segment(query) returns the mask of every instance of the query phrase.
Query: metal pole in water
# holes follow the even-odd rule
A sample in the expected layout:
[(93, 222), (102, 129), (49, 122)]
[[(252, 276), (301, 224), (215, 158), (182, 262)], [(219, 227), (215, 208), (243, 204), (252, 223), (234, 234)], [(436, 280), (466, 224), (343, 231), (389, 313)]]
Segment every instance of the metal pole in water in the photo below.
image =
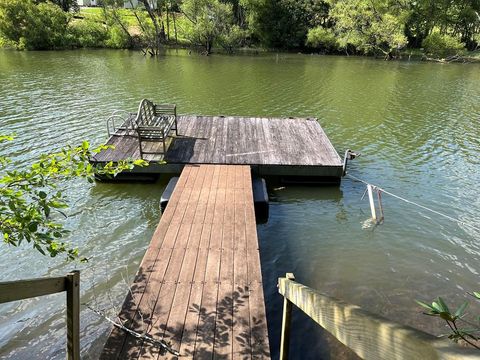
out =
[(373, 186), (369, 184), (368, 183), (367, 188), (368, 194), (371, 211), (372, 218), (376, 223), (377, 219), (374, 200), (373, 195)]

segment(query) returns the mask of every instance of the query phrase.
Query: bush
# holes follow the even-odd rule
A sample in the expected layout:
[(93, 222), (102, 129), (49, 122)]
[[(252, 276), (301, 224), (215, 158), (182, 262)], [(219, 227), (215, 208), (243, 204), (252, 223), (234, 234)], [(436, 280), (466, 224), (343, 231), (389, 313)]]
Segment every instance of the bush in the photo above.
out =
[(306, 45), (315, 48), (322, 48), (328, 50), (332, 50), (337, 48), (338, 46), (337, 40), (331, 29), (327, 29), (322, 27), (317, 27), (309, 30), (307, 36)]
[(236, 49), (241, 47), (244, 43), (247, 36), (246, 31), (242, 29), (237, 25), (233, 25), (230, 29), (228, 29), (223, 33), (219, 35), (218, 41), (223, 48), (228, 52), (232, 52)]
[(422, 45), (424, 48), (426, 53), (434, 56), (441, 57), (451, 56), (457, 54), (465, 49), (465, 45), (458, 39), (448, 35), (443, 35), (437, 32), (430, 34), (423, 40)]
[(8, 39), (4, 38), (5, 37), (0, 36), (0, 48), (8, 48), (15, 47), (15, 43), (14, 43)]
[(64, 12), (60, 7), (50, 2), (41, 3), (37, 5), (31, 0), (0, 0), (0, 35), (6, 40), (12, 43), (19, 49), (24, 49), (41, 50), (62, 48), (65, 47), (68, 36), (67, 29), (70, 18), (69, 14)]
[(121, 28), (120, 26), (116, 25), (111, 25), (108, 29), (108, 36), (105, 42), (105, 46), (111, 48), (117, 49), (128, 48), (130, 45), (129, 41), (130, 39), (129, 38)]
[(72, 33), (72, 41), (71, 45), (77, 47), (86, 47), (90, 48), (99, 47), (103, 47), (108, 36), (108, 33), (106, 28), (103, 24), (93, 20), (87, 19), (83, 19), (85, 20), (77, 21), (71, 25), (70, 30), (71, 35)]

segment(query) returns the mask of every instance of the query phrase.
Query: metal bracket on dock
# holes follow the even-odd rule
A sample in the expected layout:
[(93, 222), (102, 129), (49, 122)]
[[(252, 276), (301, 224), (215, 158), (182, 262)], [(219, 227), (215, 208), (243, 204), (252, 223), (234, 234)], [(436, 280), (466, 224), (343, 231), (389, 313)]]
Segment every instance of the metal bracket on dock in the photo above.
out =
[(348, 162), (350, 160), (352, 160), (361, 155), (361, 153), (356, 153), (349, 149), (348, 148), (345, 152), (343, 166), (343, 171), (342, 176), (344, 176), (346, 175)]

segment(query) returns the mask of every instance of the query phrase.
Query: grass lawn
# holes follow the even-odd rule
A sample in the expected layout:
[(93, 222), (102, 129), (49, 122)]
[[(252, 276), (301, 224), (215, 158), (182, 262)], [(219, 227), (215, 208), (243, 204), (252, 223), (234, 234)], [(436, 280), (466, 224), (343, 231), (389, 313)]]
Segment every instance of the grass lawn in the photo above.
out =
[[(81, 7), (80, 10), (79, 15), (87, 19), (95, 20), (100, 21), (104, 21), (103, 8), (99, 7)], [(130, 9), (119, 9), (118, 12), (121, 18), (130, 26), (138, 25), (138, 24), (133, 11)], [(137, 10), (137, 14), (142, 18), (146, 18), (146, 21), (150, 22), (150, 19), (147, 19), (148, 15), (145, 10)]]
[[(175, 16), (177, 32), (177, 39), (180, 44), (189, 44), (185, 33), (191, 25), (188, 19), (180, 13), (170, 14), (169, 19), (169, 26), (167, 26), (167, 20), (165, 12), (162, 17), (162, 21), (166, 33), (168, 30), (168, 36), (171, 42), (175, 40), (175, 34), (173, 16)], [(139, 26), (138, 21), (132, 9), (117, 9), (118, 12), (122, 20), (128, 25), (130, 34), (136, 34), (139, 30)], [(105, 19), (102, 7), (81, 7), (79, 14), (81, 16), (88, 20), (103, 22), (106, 20)], [(146, 11), (141, 9), (136, 10), (137, 15), (146, 26), (153, 28), (153, 24)]]

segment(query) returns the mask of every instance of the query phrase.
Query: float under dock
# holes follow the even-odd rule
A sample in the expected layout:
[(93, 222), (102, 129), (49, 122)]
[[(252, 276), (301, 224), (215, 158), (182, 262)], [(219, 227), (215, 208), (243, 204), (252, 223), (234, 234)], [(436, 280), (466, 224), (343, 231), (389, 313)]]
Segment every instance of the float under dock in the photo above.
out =
[[(257, 234), (254, 211), (250, 166), (202, 165), (186, 165), (178, 181), (141, 264), (119, 316), (125, 326), (139, 333), (145, 333), (158, 340), (163, 340), (184, 359), (269, 359), (270, 355)], [(165, 359), (173, 359), (177, 357), (114, 327), (102, 352), (101, 359)]]
[[(135, 169), (133, 173), (179, 173), (185, 164), (239, 164), (250, 165), (256, 175), (323, 177), (339, 183), (342, 173), (343, 162), (317, 120), (308, 118), (277, 118), (206, 116), (180, 115), (177, 119), (179, 136), (173, 137), (165, 155), (160, 154), (163, 146), (161, 142), (147, 144), (149, 152), (158, 152), (159, 154), (145, 154), (143, 159), (151, 161), (149, 166)], [(124, 129), (120, 128), (107, 141), (106, 145), (114, 145), (115, 149), (107, 149), (98, 154), (92, 159), (93, 163), (115, 162), (120, 160), (141, 158), (136, 135), (126, 135)], [(162, 160), (167, 163), (158, 164)]]

